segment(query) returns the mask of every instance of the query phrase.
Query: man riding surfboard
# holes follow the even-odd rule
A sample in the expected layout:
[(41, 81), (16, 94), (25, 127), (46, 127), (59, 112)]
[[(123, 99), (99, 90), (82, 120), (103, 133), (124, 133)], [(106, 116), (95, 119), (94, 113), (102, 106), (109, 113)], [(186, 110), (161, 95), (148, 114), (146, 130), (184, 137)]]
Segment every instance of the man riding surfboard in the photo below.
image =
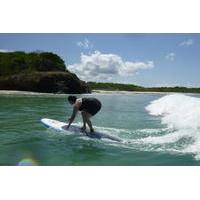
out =
[(81, 112), (83, 123), (83, 127), (80, 129), (83, 131), (87, 130), (86, 129), (86, 124), (89, 126), (91, 134), (94, 130), (91, 123), (90, 118), (96, 114), (101, 108), (101, 103), (98, 99), (94, 98), (78, 98), (75, 96), (68, 96), (68, 100), (71, 105), (73, 105), (73, 112), (71, 116), (67, 121), (68, 121), (68, 124), (66, 128), (69, 128), (71, 124), (74, 120), (79, 110)]

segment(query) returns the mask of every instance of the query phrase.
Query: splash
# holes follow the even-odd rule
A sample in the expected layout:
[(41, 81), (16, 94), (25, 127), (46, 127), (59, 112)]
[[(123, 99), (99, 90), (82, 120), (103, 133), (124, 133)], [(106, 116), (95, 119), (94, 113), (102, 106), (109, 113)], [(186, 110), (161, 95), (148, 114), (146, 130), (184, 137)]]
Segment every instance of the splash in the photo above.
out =
[(176, 94), (172, 95), (168, 95), (159, 99), (154, 101), (148, 106), (146, 108), (152, 116), (153, 115), (158, 116), (162, 116), (162, 123), (167, 125), (169, 128), (182, 129), (199, 129), (200, 127), (200, 98), (192, 97), (184, 95), (179, 94)]
[[(200, 98), (190, 96), (181, 94), (175, 94), (171, 95), (167, 95), (157, 100), (152, 101), (146, 108), (149, 113), (154, 116), (161, 116), (161, 123), (167, 126), (171, 131), (163, 136), (153, 137), (151, 136), (141, 139), (141, 142), (153, 144), (157, 144), (164, 145), (171, 143), (170, 150), (177, 150), (177, 146), (179, 146), (179, 151), (182, 153), (190, 153), (194, 154), (196, 159), (200, 159)], [(179, 145), (181, 140), (184, 140), (184, 145)]]

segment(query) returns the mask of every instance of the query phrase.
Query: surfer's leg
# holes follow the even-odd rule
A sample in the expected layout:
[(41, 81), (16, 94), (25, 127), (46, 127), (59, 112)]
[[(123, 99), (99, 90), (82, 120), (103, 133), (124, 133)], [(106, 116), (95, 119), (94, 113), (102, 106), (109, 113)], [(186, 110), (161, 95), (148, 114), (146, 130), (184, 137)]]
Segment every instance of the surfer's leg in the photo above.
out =
[(83, 125), (81, 129), (83, 131), (85, 131), (86, 127), (86, 112), (84, 111), (82, 111), (81, 114), (82, 115)]
[(83, 124), (82, 130), (85, 130), (86, 128), (86, 123), (87, 123), (89, 127), (91, 132), (94, 132), (94, 130), (92, 126), (92, 124), (90, 120), (90, 117), (92, 117), (92, 115), (85, 111), (82, 111), (81, 114), (82, 114)]
[(92, 126), (92, 124), (90, 120), (90, 117), (92, 117), (92, 115), (88, 113), (86, 113), (86, 122), (88, 125), (90, 129), (91, 134), (93, 131), (94, 133), (94, 130)]

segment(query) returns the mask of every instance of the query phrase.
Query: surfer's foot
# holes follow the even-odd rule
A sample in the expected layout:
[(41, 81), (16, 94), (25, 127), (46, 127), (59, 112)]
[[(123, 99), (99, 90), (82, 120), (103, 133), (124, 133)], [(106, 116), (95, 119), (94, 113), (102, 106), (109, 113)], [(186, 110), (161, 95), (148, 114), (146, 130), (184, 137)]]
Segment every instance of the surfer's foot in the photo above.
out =
[(61, 128), (67, 130), (69, 128), (68, 125), (65, 125)]
[(94, 129), (92, 129), (94, 128), (90, 129), (90, 133), (94, 133)]
[(84, 127), (81, 127), (81, 131), (84, 132), (86, 131), (86, 127), (82, 126)]

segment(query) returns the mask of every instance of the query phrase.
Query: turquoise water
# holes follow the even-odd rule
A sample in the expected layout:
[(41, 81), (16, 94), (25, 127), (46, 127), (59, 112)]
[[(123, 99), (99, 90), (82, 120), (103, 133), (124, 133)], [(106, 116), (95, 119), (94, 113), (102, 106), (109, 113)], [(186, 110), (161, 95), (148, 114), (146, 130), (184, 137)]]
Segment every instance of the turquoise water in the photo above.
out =
[[(196, 165), (200, 164), (199, 158), (200, 154), (199, 120), (200, 120), (198, 107), (200, 99), (198, 95), (184, 95), (144, 94), (91, 94), (102, 102), (102, 109), (92, 120), (94, 126), (96, 130), (121, 138), (124, 142), (116, 142), (105, 140), (92, 139), (79, 135), (75, 135), (64, 132), (58, 132), (46, 128), (40, 122), (40, 118), (50, 118), (63, 121), (71, 114), (72, 108), (66, 101), (67, 95), (54, 96), (50, 95), (39, 95), (35, 96), (31, 95), (0, 95), (0, 165), (96, 165)], [(81, 126), (81, 118), (79, 115), (74, 122)]]

